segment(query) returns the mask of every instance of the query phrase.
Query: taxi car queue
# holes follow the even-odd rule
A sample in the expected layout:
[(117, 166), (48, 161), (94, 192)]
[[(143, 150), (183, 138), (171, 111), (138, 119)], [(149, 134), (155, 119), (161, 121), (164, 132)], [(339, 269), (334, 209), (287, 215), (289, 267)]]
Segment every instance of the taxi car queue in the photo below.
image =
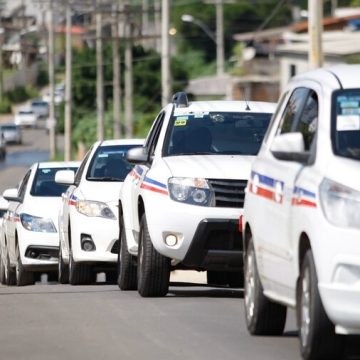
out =
[[(301, 356), (305, 359), (340, 359), (344, 351), (346, 335), (360, 334), (360, 317), (357, 309), (360, 298), (360, 249), (356, 242), (360, 237), (360, 112), (359, 65), (345, 65), (327, 69), (320, 69), (292, 78), (281, 97), (267, 131), (261, 138), (262, 143), (258, 155), (252, 159), (247, 178), (246, 195), (238, 226), (242, 236), (242, 249), (244, 264), (244, 293), (245, 319), (249, 332), (254, 335), (281, 335), (284, 329), (287, 307), (296, 308), (298, 324)], [(123, 200), (127, 201), (126, 210), (145, 215), (144, 211), (166, 213), (167, 208), (156, 209), (156, 198), (152, 208), (145, 209), (136, 192), (130, 196), (124, 188), (113, 196), (121, 200), (118, 221), (121, 225), (118, 241), (111, 242), (112, 249), (117, 243), (119, 283), (121, 290), (133, 290), (140, 286), (139, 293), (143, 296), (163, 296), (167, 293), (168, 269), (180, 261), (171, 257), (172, 250), (160, 250), (178, 247), (179, 235), (165, 226), (155, 228), (163, 239), (161, 244), (152, 243), (151, 225), (144, 216), (135, 227), (124, 225)], [(169, 168), (155, 158), (168, 155), (163, 147), (156, 148), (159, 137), (170, 150), (179, 144), (158, 124), (169, 120), (166, 108), (155, 121), (143, 146), (130, 150), (127, 159), (137, 167), (130, 171), (124, 181), (144, 189), (153, 189), (153, 196), (169, 196), (175, 204), (189, 199), (198, 206), (192, 206), (196, 214), (201, 206), (215, 206), (208, 198), (213, 188), (205, 173), (189, 182), (190, 172), (175, 171), (167, 184), (145, 174), (149, 168)], [(211, 113), (210, 109), (197, 109), (192, 113), (180, 113), (174, 117), (172, 126), (185, 127), (194, 119), (202, 120)], [(106, 205), (92, 204), (70, 197), (67, 202), (73, 201), (76, 209), (85, 212), (110, 216), (111, 209)], [(68, 185), (75, 184), (75, 176), (66, 171), (58, 174), (57, 182)], [(198, 166), (204, 166), (210, 153), (220, 151), (221, 141), (217, 147), (199, 151), (202, 159)], [(96, 245), (88, 241), (88, 234), (81, 234), (79, 244), (84, 252)], [(79, 270), (74, 284), (88, 281), (87, 270)], [(191, 162), (180, 159), (188, 153), (183, 150), (176, 154), (184, 170)], [(224, 117), (211, 115), (212, 126), (216, 126), (224, 122)], [(174, 113), (178, 96), (169, 107), (169, 115)], [(67, 249), (71, 273), (71, 250)], [(232, 285), (226, 279), (221, 285)], [(160, 291), (156, 286), (157, 280), (161, 286)], [(156, 263), (152, 265), (149, 259), (155, 259)], [(174, 175), (177, 181), (170, 181)], [(5, 234), (1, 230), (0, 239)], [(132, 239), (129, 247), (129, 234)], [(15, 199), (5, 195), (9, 200)]]

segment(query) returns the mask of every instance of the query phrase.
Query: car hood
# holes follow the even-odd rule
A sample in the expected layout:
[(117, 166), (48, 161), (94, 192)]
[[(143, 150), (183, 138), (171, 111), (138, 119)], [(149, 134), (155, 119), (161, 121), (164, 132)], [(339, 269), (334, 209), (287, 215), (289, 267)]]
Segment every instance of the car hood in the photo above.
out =
[(248, 179), (250, 175), (251, 165), (256, 156), (232, 155), (193, 155), (189, 156), (176, 156), (163, 158), (169, 168), (173, 177), (196, 177), (214, 179)]
[(56, 228), (58, 228), (58, 214), (60, 209), (61, 203), (61, 197), (41, 197), (39, 196), (33, 197), (32, 196), (26, 200), (21, 208), (20, 213), (25, 213), (33, 216), (52, 219), (53, 222)]
[(123, 182), (110, 182), (88, 181), (83, 181), (79, 188), (79, 190), (83, 198), (82, 199), (99, 201), (107, 203), (118, 202), (120, 190), (122, 186)]

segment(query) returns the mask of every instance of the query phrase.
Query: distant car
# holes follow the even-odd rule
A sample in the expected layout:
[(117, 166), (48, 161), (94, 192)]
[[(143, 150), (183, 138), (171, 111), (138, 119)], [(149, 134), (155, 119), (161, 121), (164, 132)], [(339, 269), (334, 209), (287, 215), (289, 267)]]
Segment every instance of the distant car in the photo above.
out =
[(17, 125), (13, 123), (7, 123), (0, 125), (0, 132), (2, 132), (4, 136), (4, 138), (7, 144), (12, 143), (21, 144), (22, 140), (22, 136), (20, 127)]
[(9, 285), (16, 284), (20, 286), (33, 284), (35, 280), (34, 272), (56, 272), (58, 260), (58, 247), (59, 241), (57, 225), (57, 218), (61, 202), (61, 194), (66, 191), (66, 186), (55, 183), (55, 175), (57, 171), (65, 169), (74, 173), (79, 166), (79, 162), (44, 162), (34, 164), (26, 173), (21, 182), (19, 188), (8, 189), (3, 192), (4, 198), (9, 201), (7, 216), (4, 223), (4, 238), (1, 244), (1, 256), (0, 261), (5, 270), (5, 283)]
[[(54, 95), (54, 101), (55, 105), (57, 105), (61, 104), (64, 100), (64, 93), (60, 90), (56, 90), (55, 88)], [(43, 95), (42, 100), (48, 103), (50, 103), (50, 95), (49, 93), (45, 93), (47, 94)]]
[(6, 157), (6, 141), (4, 135), (2, 131), (0, 131), (0, 161), (4, 161)]
[(59, 215), (59, 233), (60, 241), (58, 274), (60, 283), (65, 283), (69, 281), (71, 285), (82, 284), (87, 284), (93, 281), (93, 267), (100, 266), (105, 268), (108, 276), (115, 274), (118, 255), (119, 236), (118, 213), (118, 195), (124, 180), (128, 173), (132, 170), (133, 166), (127, 162), (125, 157), (129, 149), (143, 145), (143, 140), (108, 140), (95, 143), (86, 155), (75, 177), (73, 173), (68, 171), (57, 172), (56, 181), (69, 187), (63, 197), (62, 204)]
[[(0, 245), (3, 241), (4, 234), (3, 229), (3, 224), (4, 218), (6, 214), (8, 207), (8, 201), (6, 200), (2, 197), (0, 197)], [(2, 262), (0, 260), (0, 283), (4, 283), (5, 281), (5, 270)], [(1, 246), (0, 248), (0, 257), (1, 255)]]
[(41, 99), (36, 99), (31, 102), (31, 107), (32, 111), (36, 114), (38, 118), (47, 118), (49, 115), (49, 103)]
[(36, 114), (31, 108), (24, 108), (19, 110), (16, 114), (14, 119), (14, 123), (19, 126), (30, 127), (36, 127), (37, 123), (38, 116)]

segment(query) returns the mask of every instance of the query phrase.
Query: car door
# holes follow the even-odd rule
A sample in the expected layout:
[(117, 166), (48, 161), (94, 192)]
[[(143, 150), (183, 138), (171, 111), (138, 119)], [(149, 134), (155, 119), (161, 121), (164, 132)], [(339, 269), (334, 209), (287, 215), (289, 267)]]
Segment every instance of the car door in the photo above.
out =
[[(313, 133), (303, 131), (317, 101), (316, 93), (306, 87), (297, 87), (290, 92), (283, 112), (277, 114), (278, 118), (274, 123), (275, 130), (268, 140), (267, 146), (259, 158), (254, 164), (251, 176), (252, 192), (256, 194), (259, 202), (258, 206), (261, 223), (256, 229), (257, 250), (259, 270), (263, 279), (265, 290), (274, 291), (288, 297), (293, 295), (289, 285), (293, 282), (294, 274), (292, 264), (294, 252), (290, 245), (291, 207), (297, 177), (304, 166), (304, 161), (293, 161), (289, 159), (279, 158), (277, 154), (273, 149), (278, 137), (285, 134), (300, 133), (304, 135), (304, 154), (309, 153), (313, 140)], [(316, 127), (316, 121), (311, 125)]]
[(18, 192), (19, 202), (11, 201), (9, 205), (8, 216), (9, 218), (7, 232), (7, 243), (9, 255), (10, 260), (11, 264), (14, 264), (16, 260), (16, 241), (15, 243), (17, 228), (18, 226), (22, 226), (21, 224), (20, 215), (23, 204), (31, 173), (31, 168), (25, 175), (22, 180), (20, 184)]
[[(146, 164), (136, 165), (133, 170), (133, 180), (131, 183), (131, 204), (137, 204), (141, 191), (141, 184), (150, 168), (155, 153), (155, 149), (157, 144), (162, 127), (165, 115), (165, 111), (161, 111), (155, 120), (153, 125), (148, 135), (144, 146), (145, 150), (149, 157), (149, 160)], [(138, 206), (133, 206), (131, 207), (133, 227), (132, 228), (135, 232), (134, 234), (136, 243), (138, 241), (138, 236), (140, 229), (140, 225), (138, 219)]]
[(74, 196), (74, 190), (78, 187), (80, 183), (91, 153), (93, 148), (90, 148), (87, 154), (86, 154), (75, 175), (74, 184), (69, 186), (65, 193), (62, 194), (62, 204), (59, 215), (59, 223), (60, 239), (64, 258), (67, 258), (69, 253), (69, 235), (68, 233), (70, 217), (70, 206), (74, 206), (76, 203), (76, 196)]

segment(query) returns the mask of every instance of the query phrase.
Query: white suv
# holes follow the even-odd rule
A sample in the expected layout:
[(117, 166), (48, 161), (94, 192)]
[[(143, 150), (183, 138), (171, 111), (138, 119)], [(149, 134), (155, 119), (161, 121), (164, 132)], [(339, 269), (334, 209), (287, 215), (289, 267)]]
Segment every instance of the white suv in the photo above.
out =
[(258, 156), (253, 165), (245, 202), (242, 226), (244, 233), (245, 273), (245, 305), (247, 326), (251, 334), (281, 334), (285, 323), (287, 306), (296, 307), (302, 356), (306, 359), (340, 359), (344, 337), (337, 334), (360, 334), (360, 328), (360, 181), (360, 65), (343, 66), (326, 69), (319, 69), (296, 77), (288, 85), (278, 106)]
[(208, 270), (208, 282), (215, 285), (242, 286), (242, 242), (237, 227), (237, 221), (243, 206), (244, 192), (250, 172), (250, 166), (258, 151), (275, 106), (271, 103), (230, 101), (188, 102), (185, 92), (174, 95), (174, 103), (168, 104), (157, 117), (149, 133), (144, 147), (130, 150), (127, 156), (128, 161), (137, 164), (125, 180), (120, 195), (120, 256), (118, 285), (123, 290), (138, 289), (141, 296), (163, 296), (168, 292), (170, 270), (177, 268)]

